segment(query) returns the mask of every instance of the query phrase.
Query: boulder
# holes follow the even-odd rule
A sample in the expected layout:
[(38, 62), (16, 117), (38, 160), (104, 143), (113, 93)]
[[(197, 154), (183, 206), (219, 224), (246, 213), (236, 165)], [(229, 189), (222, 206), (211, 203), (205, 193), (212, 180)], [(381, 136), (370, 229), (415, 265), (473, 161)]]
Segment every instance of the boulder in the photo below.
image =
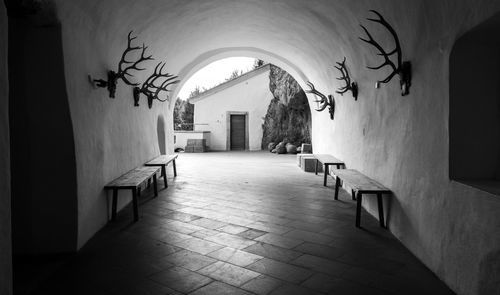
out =
[(295, 145), (291, 144), (287, 144), (286, 147), (286, 149), (287, 153), (292, 154), (296, 154), (297, 152), (297, 147)]
[(286, 154), (286, 147), (284, 142), (280, 142), (276, 147), (276, 153), (279, 154)]
[(277, 143), (272, 142), (271, 141), (268, 145), (268, 150), (271, 152), (273, 152), (274, 148), (275, 150), (276, 144)]

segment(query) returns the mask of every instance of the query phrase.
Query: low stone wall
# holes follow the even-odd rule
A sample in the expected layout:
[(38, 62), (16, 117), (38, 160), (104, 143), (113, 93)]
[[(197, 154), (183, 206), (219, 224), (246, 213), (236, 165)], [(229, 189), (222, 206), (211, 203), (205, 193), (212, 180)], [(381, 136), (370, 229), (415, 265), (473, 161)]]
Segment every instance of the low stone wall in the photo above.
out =
[(210, 131), (174, 131), (174, 149), (180, 148), (185, 149), (187, 142), (188, 139), (205, 139), (206, 141), (206, 145), (209, 150), (210, 146)]

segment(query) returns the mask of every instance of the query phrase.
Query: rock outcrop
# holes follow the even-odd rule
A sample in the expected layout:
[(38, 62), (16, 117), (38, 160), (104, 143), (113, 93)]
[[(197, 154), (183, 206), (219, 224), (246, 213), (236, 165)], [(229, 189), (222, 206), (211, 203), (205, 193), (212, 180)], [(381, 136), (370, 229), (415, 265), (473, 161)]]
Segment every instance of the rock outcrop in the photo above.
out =
[(262, 148), (267, 149), (270, 142), (280, 142), (291, 143), (299, 147), (301, 143), (310, 143), (311, 139), (310, 133), (311, 127), (311, 117), (310, 110), (307, 98), (304, 92), (294, 78), (285, 71), (271, 64), (271, 70), (269, 76), (269, 88), (274, 97), (271, 101), (266, 116), (264, 117), (263, 130)]

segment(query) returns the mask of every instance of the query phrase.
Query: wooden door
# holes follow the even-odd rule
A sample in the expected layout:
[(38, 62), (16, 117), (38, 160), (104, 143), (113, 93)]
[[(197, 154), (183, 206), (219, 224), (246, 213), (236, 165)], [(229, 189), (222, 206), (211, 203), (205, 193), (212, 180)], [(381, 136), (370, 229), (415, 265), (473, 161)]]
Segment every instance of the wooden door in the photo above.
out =
[(246, 137), (245, 139), (246, 128), (245, 115), (231, 115), (230, 120), (230, 150), (245, 150), (245, 145)]

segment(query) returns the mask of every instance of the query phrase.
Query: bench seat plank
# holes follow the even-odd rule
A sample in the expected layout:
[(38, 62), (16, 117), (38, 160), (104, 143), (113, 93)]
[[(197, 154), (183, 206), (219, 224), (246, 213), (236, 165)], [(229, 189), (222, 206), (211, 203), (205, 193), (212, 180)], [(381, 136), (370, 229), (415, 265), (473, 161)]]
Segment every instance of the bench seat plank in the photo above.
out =
[(317, 176), (318, 172), (318, 164), (320, 161), (323, 165), (324, 179), (324, 186), (327, 186), (327, 177), (329, 174), (329, 166), (335, 165), (338, 170), (342, 167), (346, 168), (345, 167), (345, 163), (344, 162), (329, 154), (313, 154), (313, 155), (316, 160), (316, 166), (315, 173)]
[[(360, 222), (362, 198), (363, 194), (376, 194), (377, 198), (379, 218), (380, 227), (385, 227), (382, 197), (383, 194), (392, 194), (391, 190), (374, 180), (353, 169), (337, 169), (332, 172), (336, 176), (335, 195), (335, 200), (338, 200), (338, 193), (341, 180), (351, 188), (353, 192), (353, 199), (355, 199), (357, 203), (356, 210), (356, 227), (360, 227)], [(354, 192), (356, 192), (356, 198), (354, 198)]]
[(313, 154), (314, 157), (320, 162), (324, 164), (337, 165), (344, 165), (344, 162), (331, 155), (327, 154)]
[(144, 165), (149, 166), (155, 166), (164, 165), (168, 164), (173, 161), (179, 156), (177, 155), (161, 155), (159, 156), (144, 164)]
[(368, 193), (391, 193), (391, 190), (390, 190), (381, 184), (376, 181), (372, 179), (367, 177), (356, 170), (352, 169), (338, 169), (333, 171), (334, 175), (339, 177), (346, 183), (347, 183), (350, 188), (357, 192)]
[(160, 169), (160, 167), (139, 167), (130, 171), (119, 177), (107, 184), (104, 188), (108, 190), (113, 190), (112, 209), (112, 220), (116, 219), (117, 210), (117, 206), (118, 190), (122, 189), (130, 189), (132, 192), (132, 201), (133, 205), (134, 221), (138, 221), (139, 217), (138, 210), (138, 196), (140, 196), (141, 189), (141, 185), (147, 181), (150, 183), (151, 178), (153, 179), (153, 183), (154, 195), (157, 196), (158, 195), (157, 188), (157, 184), (156, 175)]
[(155, 158), (144, 164), (146, 166), (157, 166), (161, 167), (161, 176), (163, 177), (164, 181), (165, 188), (167, 188), (168, 187), (166, 171), (166, 167), (171, 161), (173, 165), (174, 177), (178, 176), (177, 175), (176, 162), (176, 160), (178, 156), (177, 154), (174, 155), (161, 155)]
[(156, 173), (161, 169), (157, 167), (138, 167), (117, 178), (109, 183), (105, 187), (106, 189), (119, 188), (136, 188), (138, 187), (152, 177)]

